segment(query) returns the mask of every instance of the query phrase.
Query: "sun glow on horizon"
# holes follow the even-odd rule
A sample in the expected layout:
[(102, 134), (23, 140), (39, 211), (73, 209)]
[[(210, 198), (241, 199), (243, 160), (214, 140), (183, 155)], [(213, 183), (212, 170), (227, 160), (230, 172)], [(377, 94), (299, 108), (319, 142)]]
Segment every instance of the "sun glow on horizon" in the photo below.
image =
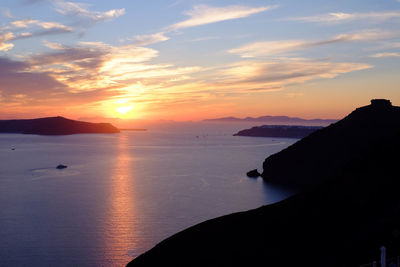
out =
[(129, 105), (131, 106), (122, 106), (115, 109), (117, 112), (122, 114), (125, 115), (129, 112), (134, 108), (133, 105)]
[(122, 119), (132, 119), (137, 116), (138, 112), (137, 108), (138, 108), (133, 102), (131, 98), (126, 97), (115, 99), (113, 99), (99, 102), (100, 105), (98, 109), (98, 112), (102, 114), (102, 116)]

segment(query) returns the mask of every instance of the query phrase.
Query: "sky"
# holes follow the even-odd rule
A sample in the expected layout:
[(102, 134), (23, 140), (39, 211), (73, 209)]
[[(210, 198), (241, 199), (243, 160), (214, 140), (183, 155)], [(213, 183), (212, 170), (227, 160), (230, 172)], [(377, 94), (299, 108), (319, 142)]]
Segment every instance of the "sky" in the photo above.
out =
[(400, 106), (400, 0), (337, 0), (333, 1), (289, 0), (250, 0), (244, 1), (208, 0), (112, 0), (81, 0), (85, 2), (58, 0), (1, 0), (0, 5), (0, 119), (64, 116), (70, 118), (107, 118), (186, 121), (231, 116), (241, 117), (271, 115), (284, 115), (308, 118), (341, 118), (357, 107), (367, 105), (372, 98), (385, 98)]

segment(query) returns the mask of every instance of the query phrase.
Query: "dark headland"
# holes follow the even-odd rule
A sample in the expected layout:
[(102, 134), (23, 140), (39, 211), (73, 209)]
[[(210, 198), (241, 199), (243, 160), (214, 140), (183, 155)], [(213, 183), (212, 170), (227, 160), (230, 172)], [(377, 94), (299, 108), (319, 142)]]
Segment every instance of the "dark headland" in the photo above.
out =
[(95, 133), (119, 133), (118, 129), (112, 125), (108, 123), (94, 123), (72, 120), (62, 117), (49, 117), (45, 118), (32, 119), (10, 120), (0, 120), (0, 133), (17, 133), (26, 134), (49, 135), (68, 135), (72, 134)]
[(261, 137), (271, 137), (294, 138), (303, 138), (316, 131), (323, 128), (322, 126), (313, 126), (277, 125), (264, 125), (260, 126), (256, 126), (249, 129), (244, 129), (233, 135), (236, 136), (240, 136)]
[(351, 161), (362, 157), (371, 150), (372, 145), (391, 137), (396, 133), (400, 131), (400, 107), (392, 106), (389, 100), (372, 100), (370, 105), (358, 108), (350, 114), (340, 121), (313, 133), (278, 153), (272, 155), (265, 160), (263, 164), (263, 171), (262, 176), (265, 181), (293, 187), (306, 187), (320, 183), (339, 174), (346, 166)]
[(371, 105), (359, 108), (342, 120), (323, 129), (317, 131), (279, 153), (268, 158), (264, 163), (264, 180), (303, 188), (297, 194), (283, 201), (256, 209), (224, 216), (201, 223), (172, 236), (132, 261), (128, 266), (317, 266), (357, 266), (379, 260), (379, 248), (383, 245), (387, 247), (388, 258), (400, 255), (400, 173), (399, 169), (400, 133), (400, 108), (392, 106), (389, 101), (375, 100)]

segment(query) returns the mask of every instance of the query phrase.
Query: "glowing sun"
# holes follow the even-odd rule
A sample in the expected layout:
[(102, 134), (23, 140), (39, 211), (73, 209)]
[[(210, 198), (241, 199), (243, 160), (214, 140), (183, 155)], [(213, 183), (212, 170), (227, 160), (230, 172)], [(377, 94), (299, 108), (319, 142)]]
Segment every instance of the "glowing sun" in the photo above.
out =
[(115, 109), (117, 112), (125, 115), (126, 114), (133, 109), (133, 106), (123, 106), (119, 107)]

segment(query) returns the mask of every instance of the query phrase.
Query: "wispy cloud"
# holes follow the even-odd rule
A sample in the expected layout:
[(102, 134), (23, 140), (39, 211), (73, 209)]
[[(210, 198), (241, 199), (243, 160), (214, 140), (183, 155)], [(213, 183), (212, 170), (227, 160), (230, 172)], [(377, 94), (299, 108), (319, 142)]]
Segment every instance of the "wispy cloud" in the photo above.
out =
[(0, 33), (0, 51), (7, 51), (13, 48), (14, 46), (13, 44), (8, 41), (12, 41), (15, 37), (15, 35), (11, 32), (6, 32), (4, 33)]
[[(272, 9), (277, 8), (278, 5), (271, 6), (253, 7), (237, 5), (233, 6), (218, 7), (214, 7), (206, 5), (197, 5), (190, 10), (183, 13), (191, 18), (168, 26), (162, 31), (154, 34), (144, 35), (140, 35), (127, 39), (133, 41), (136, 45), (141, 46), (165, 41), (171, 39), (166, 34), (172, 31), (198, 26), (229, 20), (243, 18)], [(196, 39), (195, 41), (214, 39), (215, 37), (209, 37), (204, 39), (200, 38)]]
[(137, 35), (132, 38), (129, 39), (134, 42), (133, 43), (133, 44), (139, 46), (145, 46), (151, 44), (162, 42), (169, 40), (169, 37), (165, 36), (165, 33), (163, 32), (159, 32), (159, 33), (144, 35)]
[(56, 50), (60, 50), (64, 49), (63, 45), (59, 43), (51, 42), (50, 42), (46, 40), (44, 40), (43, 43), (45, 46), (51, 49)]
[(328, 45), (338, 43), (354, 41), (367, 41), (389, 39), (400, 35), (400, 33), (394, 32), (375, 30), (371, 30), (358, 33), (342, 34), (336, 36), (330, 39), (314, 41), (298, 40), (267, 41), (263, 42), (257, 42), (249, 44), (236, 48), (232, 49), (227, 52), (237, 54), (244, 58), (250, 58), (262, 56), (279, 56), (285, 53), (290, 52), (301, 50), (314, 47)]
[(117, 9), (113, 9), (103, 12), (95, 11), (91, 11), (86, 8), (84, 4), (72, 2), (61, 0), (50, 0), (55, 6), (57, 11), (62, 14), (68, 16), (72, 16), (80, 19), (90, 24), (98, 23), (99, 22), (108, 21), (121, 16), (125, 14), (125, 8)]
[(300, 17), (290, 18), (285, 20), (297, 21), (317, 23), (341, 23), (359, 20), (364, 20), (375, 21), (380, 22), (392, 19), (400, 19), (400, 11), (383, 11), (385, 12), (380, 12), (358, 13), (348, 13), (340, 12), (323, 14), (319, 15)]
[[(93, 11), (89, 11), (84, 4), (65, 1), (63, 0), (26, 0), (25, 4), (33, 4), (39, 2), (49, 2), (53, 4), (58, 12), (64, 15), (72, 17), (80, 21), (73, 27), (67, 26), (58, 22), (50, 21), (45, 21), (29, 18), (15, 20), (8, 24), (0, 28), (0, 51), (7, 51), (13, 48), (15, 46), (11, 42), (15, 40), (25, 39), (44, 36), (71, 33), (83, 26), (92, 25), (101, 22), (113, 19), (125, 14), (125, 9), (114, 9), (103, 12)], [(144, 36), (140, 36), (143, 39), (141, 45), (145, 44), (145, 42), (149, 43), (154, 42), (156, 38), (162, 38), (162, 34), (155, 34), (157, 35), (150, 36), (145, 40)], [(7, 8), (7, 11), (10, 18), (14, 18), (11, 14)]]
[(76, 18), (80, 20), (80, 22), (85, 22), (89, 24), (94, 24), (100, 22), (108, 21), (119, 17), (125, 14), (125, 8), (116, 9), (112, 9), (104, 12), (98, 11), (93, 11), (89, 10), (89, 6), (88, 4), (73, 2), (62, 0), (25, 0), (24, 3), (27, 4), (35, 4), (41, 2), (46, 2), (50, 3), (55, 7), (56, 11), (63, 15), (72, 17)]
[(244, 18), (249, 16), (255, 14), (269, 10), (277, 7), (277, 5), (271, 6), (254, 7), (235, 5), (237, 6), (215, 7), (204, 5), (197, 5), (191, 10), (185, 12), (185, 15), (189, 16), (190, 18), (186, 20), (176, 23), (167, 27), (167, 30), (176, 30), (208, 24), (213, 23), (229, 20)]
[(189, 42), (198, 42), (203, 41), (216, 40), (221, 38), (217, 36), (207, 36), (205, 37), (201, 37), (190, 40)]
[(220, 71), (219, 76), (223, 81), (224, 83), (228, 83), (240, 85), (246, 84), (252, 86), (262, 87), (263, 85), (268, 87), (275, 86), (280, 86), (282, 87), (288, 84), (304, 83), (309, 80), (319, 78), (333, 78), (341, 74), (371, 68), (372, 66), (367, 64), (344, 62), (339, 63), (320, 61), (313, 61), (301, 60), (303, 61), (269, 62), (255, 62), (247, 61), (235, 63)]
[(382, 53), (377, 53), (370, 56), (370, 57), (377, 58), (395, 57), (400, 57), (400, 53), (398, 52), (384, 52)]
[(48, 42), (43, 43), (54, 51), (33, 56), (26, 60), (29, 66), (29, 71), (44, 73), (48, 73), (55, 79), (61, 83), (67, 84), (72, 92), (95, 90), (101, 88), (123, 88), (133, 83), (140, 81), (147, 84), (171, 81), (175, 81), (186, 79), (188, 74), (199, 71), (200, 67), (177, 67), (171, 64), (153, 64), (148, 62), (158, 56), (158, 51), (147, 47), (140, 47), (135, 44), (117, 46), (113, 46), (99, 42), (81, 42), (79, 46), (64, 46), (58, 43)]
[(33, 25), (39, 26), (40, 27), (44, 29), (61, 29), (67, 31), (72, 31), (72, 28), (66, 26), (57, 22), (48, 22), (31, 19), (26, 19), (22, 20), (17, 20), (12, 22), (11, 25), (18, 28), (27, 28)]
[[(70, 33), (73, 29), (57, 22), (42, 21), (31, 19), (25, 19), (21, 20), (16, 20), (12, 22), (8, 25), (2, 27), (3, 33), (0, 32), (0, 51), (7, 51), (13, 48), (15, 46), (11, 42), (15, 40), (25, 39), (50, 35)], [(25, 32), (21, 32), (22, 29)]]

